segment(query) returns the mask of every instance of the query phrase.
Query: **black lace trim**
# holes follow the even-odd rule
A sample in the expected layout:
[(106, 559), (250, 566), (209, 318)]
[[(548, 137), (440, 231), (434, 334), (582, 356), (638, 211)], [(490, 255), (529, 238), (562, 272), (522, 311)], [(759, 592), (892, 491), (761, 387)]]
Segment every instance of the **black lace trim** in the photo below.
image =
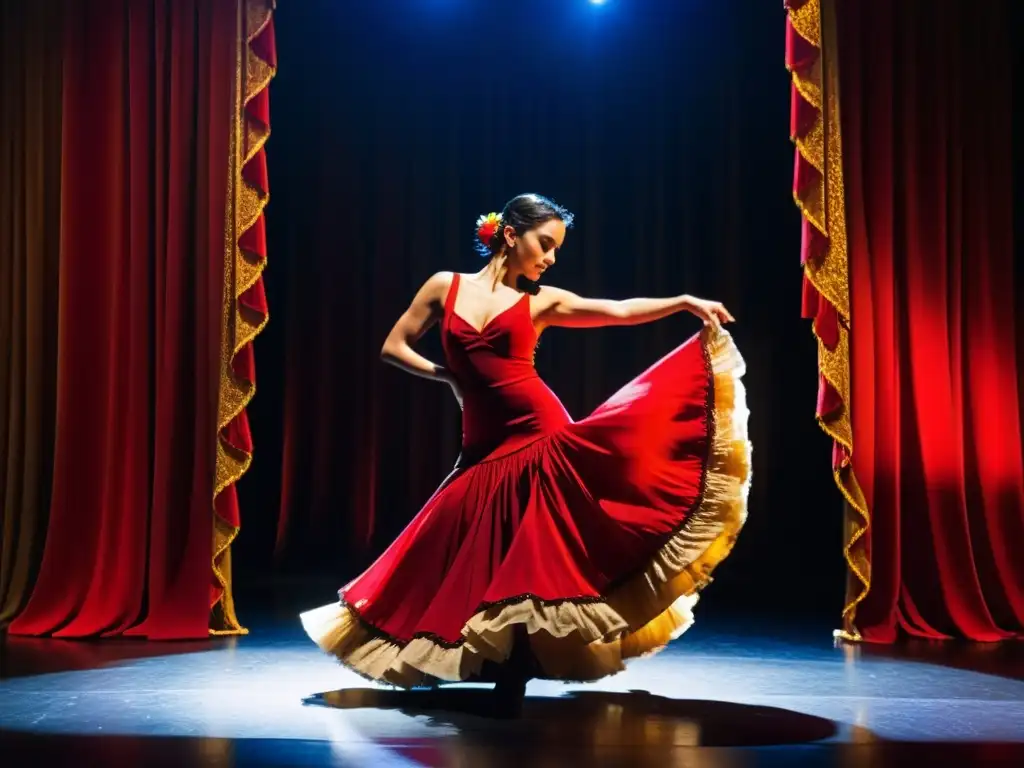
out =
[[(708, 472), (718, 426), (715, 417), (715, 398), (714, 373), (709, 346), (701, 340), (701, 350), (708, 382), (705, 399), (705, 416), (708, 424), (705, 454), (703, 458), (698, 494), (683, 520), (668, 533), (664, 535), (661, 543), (654, 551), (658, 551), (670, 540), (681, 532), (691, 521), (694, 513), (705, 500)], [(504, 607), (529, 600), (537, 602), (546, 607), (552, 607), (568, 603), (579, 605), (587, 605), (607, 602), (607, 596), (582, 596), (553, 599), (545, 599), (531, 593), (524, 593), (497, 601), (483, 602), (479, 605), (473, 615), (494, 607)], [(411, 641), (398, 638), (388, 633), (366, 620), (356, 608), (339, 595), (340, 605), (351, 613), (368, 634), (402, 648), (406, 647)], [(411, 639), (426, 639), (437, 646), (447, 649), (461, 648), (467, 640), (464, 636), (452, 642), (432, 632), (416, 632)], [(646, 563), (610, 582), (603, 592), (607, 595), (645, 571), (650, 563)]]

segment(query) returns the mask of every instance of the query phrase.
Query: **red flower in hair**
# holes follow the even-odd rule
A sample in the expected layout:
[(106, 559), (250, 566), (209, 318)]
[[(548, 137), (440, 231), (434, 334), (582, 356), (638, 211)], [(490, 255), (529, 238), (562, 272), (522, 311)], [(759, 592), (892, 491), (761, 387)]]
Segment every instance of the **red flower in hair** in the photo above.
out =
[(488, 246), (501, 224), (501, 214), (492, 212), (480, 217), (477, 222), (477, 234), (482, 243)]

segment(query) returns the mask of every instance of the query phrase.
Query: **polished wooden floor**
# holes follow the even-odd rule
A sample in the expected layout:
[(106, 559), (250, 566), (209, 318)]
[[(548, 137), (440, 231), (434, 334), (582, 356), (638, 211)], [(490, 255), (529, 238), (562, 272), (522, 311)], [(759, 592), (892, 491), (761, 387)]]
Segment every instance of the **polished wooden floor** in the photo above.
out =
[(776, 766), (863, 765), (1024, 765), (1024, 646), (908, 645), (897, 650), (834, 647), (827, 622), (784, 626), (761, 620), (704, 620), (662, 654), (635, 663), (621, 675), (590, 685), (531, 682), (522, 718), (512, 721), (490, 718), (487, 688), (457, 685), (434, 692), (379, 689), (341, 668), (310, 645), (292, 616), (252, 621), (250, 636), (194, 643), (92, 642), (7, 638), (0, 647), (0, 752), (3, 765), (207, 766), (516, 766)]

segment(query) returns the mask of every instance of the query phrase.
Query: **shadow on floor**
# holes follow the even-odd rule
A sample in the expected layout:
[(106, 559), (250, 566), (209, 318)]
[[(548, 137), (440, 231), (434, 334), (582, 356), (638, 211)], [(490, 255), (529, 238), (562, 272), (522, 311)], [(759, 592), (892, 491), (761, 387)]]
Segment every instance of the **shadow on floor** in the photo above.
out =
[(619, 746), (671, 747), (692, 746), (737, 747), (806, 744), (828, 739), (838, 733), (833, 721), (779, 708), (712, 701), (676, 700), (638, 691), (619, 693), (597, 691), (575, 692), (556, 698), (527, 698), (520, 719), (508, 721), (490, 717), (492, 694), (488, 689), (445, 688), (434, 690), (397, 691), (373, 689), (351, 689), (322, 693), (305, 700), (306, 704), (341, 709), (396, 710), (408, 715), (426, 715), (432, 725), (453, 727), (463, 735), (492, 741), (506, 739), (517, 741), (528, 735), (529, 745), (540, 753), (569, 743), (607, 748)]

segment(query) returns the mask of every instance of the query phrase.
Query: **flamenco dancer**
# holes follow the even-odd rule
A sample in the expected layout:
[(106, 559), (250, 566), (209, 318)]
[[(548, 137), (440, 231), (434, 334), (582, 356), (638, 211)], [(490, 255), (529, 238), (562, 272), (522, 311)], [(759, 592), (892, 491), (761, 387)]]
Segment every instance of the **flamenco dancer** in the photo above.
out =
[[(478, 274), (437, 273), (423, 285), (382, 346), (382, 359), (413, 374), (449, 384), (463, 409), (462, 453), (456, 467), (394, 543), (369, 569), (338, 591), (341, 600), (302, 614), (304, 629), (321, 648), (364, 677), (406, 688), (470, 681), (496, 683), (496, 708), (503, 717), (518, 714), (529, 678), (590, 682), (624, 670), (624, 660), (656, 652), (692, 625), (692, 608), (715, 567), (728, 555), (745, 520), (750, 468), (742, 358), (723, 324), (734, 320), (722, 304), (687, 296), (616, 301), (585, 298), (537, 282), (554, 265), (573, 215), (549, 199), (528, 193), (478, 221), (479, 248), (489, 262)], [(581, 328), (648, 323), (681, 311), (694, 313), (706, 327), (619, 391), (584, 420), (574, 422), (533, 366), (538, 335), (548, 326)], [(446, 365), (433, 363), (414, 351), (414, 343), (435, 323), (440, 323)]]

